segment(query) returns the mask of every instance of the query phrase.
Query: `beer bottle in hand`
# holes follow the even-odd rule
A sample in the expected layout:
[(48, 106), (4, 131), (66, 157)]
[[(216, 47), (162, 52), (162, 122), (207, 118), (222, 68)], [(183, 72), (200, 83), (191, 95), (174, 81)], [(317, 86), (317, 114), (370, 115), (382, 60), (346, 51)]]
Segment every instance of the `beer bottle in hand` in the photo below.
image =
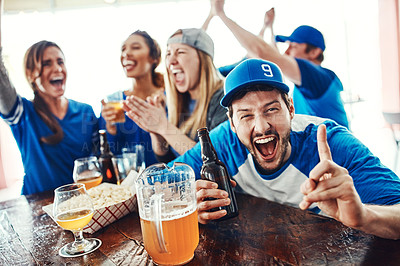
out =
[(100, 165), (103, 178), (103, 182), (106, 182), (115, 184), (119, 184), (119, 181), (115, 172), (112, 161), (113, 154), (110, 150), (109, 145), (107, 139), (106, 131), (104, 130), (99, 130), (100, 144), (100, 153), (101, 153), (98, 159)]
[(230, 205), (216, 208), (209, 211), (216, 211), (224, 209), (227, 211), (227, 214), (223, 217), (216, 221), (224, 220), (238, 215), (238, 209), (234, 192), (230, 182), (230, 177), (225, 164), (218, 159), (216, 152), (211, 142), (207, 128), (201, 128), (197, 130), (197, 131), (200, 142), (201, 148), (201, 152), (203, 163), (200, 174), (201, 174), (201, 178), (207, 180), (215, 182), (218, 184), (218, 188), (226, 191), (229, 195), (230, 201), (231, 199)]

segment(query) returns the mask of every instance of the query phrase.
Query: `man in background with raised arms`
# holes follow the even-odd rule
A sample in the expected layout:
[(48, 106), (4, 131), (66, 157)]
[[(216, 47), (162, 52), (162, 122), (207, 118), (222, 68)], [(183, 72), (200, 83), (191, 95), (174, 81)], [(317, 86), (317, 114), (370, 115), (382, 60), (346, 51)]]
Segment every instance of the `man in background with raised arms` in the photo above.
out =
[[(324, 38), (320, 31), (310, 26), (303, 25), (295, 29), (290, 36), (283, 36), (279, 35), (275, 36), (275, 40), (279, 42), (288, 42), (289, 46), (287, 50), (283, 54), (279, 53), (275, 43), (268, 44), (261, 38), (244, 29), (226, 15), (224, 9), (225, 0), (210, 0), (211, 4), (210, 13), (203, 27), (208, 27), (209, 22), (213, 16), (218, 16), (222, 21), (231, 31), (240, 43), (247, 51), (247, 56), (251, 58), (261, 58), (275, 63), (279, 66), (286, 77), (295, 84), (293, 92), (293, 96), (294, 106), (297, 114), (304, 114), (316, 116), (324, 118), (329, 118), (349, 129), (349, 124), (340, 94), (343, 89), (342, 83), (333, 71), (322, 67), (321, 64), (324, 58), (325, 43)], [(273, 36), (273, 24), (275, 16), (274, 8), (266, 13), (263, 30), (259, 35), (264, 33), (265, 29), (269, 29)]]

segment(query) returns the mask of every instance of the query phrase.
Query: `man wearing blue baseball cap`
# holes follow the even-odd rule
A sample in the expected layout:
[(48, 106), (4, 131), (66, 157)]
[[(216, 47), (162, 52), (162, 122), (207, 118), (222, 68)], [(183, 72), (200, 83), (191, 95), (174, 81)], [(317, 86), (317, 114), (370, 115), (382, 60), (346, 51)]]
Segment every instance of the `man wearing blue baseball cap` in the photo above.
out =
[[(236, 184), (235, 191), (316, 212), (321, 211), (348, 226), (385, 238), (400, 239), (400, 179), (389, 169), (383, 166), (375, 156), (345, 128), (328, 119), (324, 119), (306, 115), (296, 115), (292, 99), (288, 96), (289, 88), (283, 81), (282, 73), (277, 65), (271, 62), (259, 59), (248, 59), (240, 64), (227, 76), (221, 105), (228, 109), (229, 121), (224, 122), (210, 132), (210, 137), (219, 158), (227, 167), (229, 173)], [(229, 205), (230, 201), (226, 192), (218, 189), (215, 183), (205, 180), (196, 180), (199, 223), (207, 223), (212, 220), (221, 218), (226, 214), (225, 210), (210, 212), (213, 208)], [(199, 144), (174, 161), (188, 163), (196, 174), (196, 178), (200, 179), (200, 170), (202, 165), (201, 148)]]
[[(284, 54), (279, 53), (275, 42), (270, 45), (261, 38), (247, 31), (240, 26), (226, 15), (224, 11), (224, 0), (211, 0), (211, 5), (210, 14), (206, 21), (209, 21), (212, 16), (218, 16), (231, 31), (240, 43), (248, 52), (248, 57), (255, 58), (260, 58), (274, 62), (279, 66), (286, 77), (295, 85), (293, 91), (293, 99), (296, 113), (301, 114), (306, 114), (325, 118), (329, 118), (335, 121), (339, 124), (349, 128), (349, 124), (340, 94), (343, 90), (343, 86), (341, 82), (334, 72), (321, 66), (324, 57), (325, 43), (324, 38), (320, 31), (310, 26), (304, 25), (296, 28), (290, 36), (285, 36), (277, 35), (274, 41), (280, 42), (288, 42), (289, 46)], [(265, 24), (261, 34), (263, 34), (266, 27), (270, 29), (273, 36), (272, 27), (275, 15), (273, 8), (266, 13)]]

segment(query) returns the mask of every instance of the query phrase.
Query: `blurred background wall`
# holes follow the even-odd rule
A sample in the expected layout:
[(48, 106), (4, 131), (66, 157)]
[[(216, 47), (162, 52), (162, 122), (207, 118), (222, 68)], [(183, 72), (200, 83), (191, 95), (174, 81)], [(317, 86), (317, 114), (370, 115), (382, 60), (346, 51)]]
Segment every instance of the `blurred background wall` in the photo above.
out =
[[(120, 46), (129, 34), (138, 29), (145, 30), (159, 42), (165, 57), (166, 39), (179, 28), (200, 27), (209, 13), (209, 0), (203, 0), (50, 0), (5, 0), (2, 24), (2, 43), (4, 60), (12, 81), (18, 92), (24, 97), (31, 98), (33, 94), (24, 77), (22, 63), (24, 54), (28, 47), (39, 40), (46, 39), (58, 43), (65, 53), (68, 76), (66, 97), (91, 104), (96, 112), (100, 113), (100, 100), (106, 95), (114, 91), (127, 88), (131, 81), (125, 77), (120, 64)], [(390, 133), (382, 116), (382, 109), (399, 110), (399, 31), (398, 0), (269, 0), (226, 0), (225, 7), (226, 13), (241, 26), (257, 35), (263, 22), (265, 12), (274, 6), (276, 17), (274, 27), (275, 34), (289, 35), (297, 26), (305, 24), (314, 26), (323, 33), (326, 41), (325, 59), (322, 65), (334, 71), (343, 82), (344, 88), (343, 97), (353, 132), (390, 168), (393, 164), (394, 148)], [(208, 32), (215, 42), (215, 63), (217, 67), (240, 60), (246, 53), (230, 32), (217, 17), (211, 21)], [(8, 127), (0, 120), (0, 149), (1, 155), (0, 176), (9, 184), (21, 179), (23, 172), (18, 150)], [(281, 42), (279, 47), (282, 53), (286, 47)], [(164, 72), (164, 62), (162, 62), (159, 71)]]

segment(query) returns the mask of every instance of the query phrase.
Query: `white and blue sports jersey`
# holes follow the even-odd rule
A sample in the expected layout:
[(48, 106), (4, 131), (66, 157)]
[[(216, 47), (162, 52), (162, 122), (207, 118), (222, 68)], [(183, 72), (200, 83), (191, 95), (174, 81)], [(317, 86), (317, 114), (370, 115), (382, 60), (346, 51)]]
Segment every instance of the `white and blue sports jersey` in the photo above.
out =
[(46, 144), (40, 141), (41, 137), (45, 137), (53, 134), (34, 109), (32, 102), (17, 95), (16, 103), (10, 113), (6, 116), (0, 114), (8, 125), (10, 125), (13, 134), (20, 151), (25, 172), (23, 183), (22, 194), (26, 195), (43, 191), (52, 190), (62, 185), (73, 183), (72, 173), (75, 159), (82, 157), (89, 156), (93, 150), (93, 141), (96, 136), (98, 128), (97, 118), (91, 106), (86, 104), (68, 99), (68, 111), (62, 120), (56, 118), (64, 132), (64, 137), (60, 143), (53, 145)]
[[(281, 169), (270, 175), (261, 175), (256, 168), (252, 156), (247, 149), (240, 141), (237, 136), (230, 128), (229, 121), (224, 122), (210, 132), (210, 138), (217, 152), (218, 157), (226, 166), (231, 176), (237, 183), (236, 191), (263, 198), (280, 203), (297, 207), (304, 195), (300, 192), (300, 186), (308, 177), (310, 172), (319, 162), (319, 157), (317, 145), (317, 128), (320, 123), (324, 123), (327, 128), (327, 137), (334, 162), (347, 169), (354, 182), (355, 187), (363, 203), (367, 203), (383, 205), (391, 205), (400, 203), (400, 179), (389, 169), (381, 164), (380, 160), (376, 157), (344, 127), (337, 125), (333, 120), (327, 120), (305, 115), (295, 115), (292, 124), (292, 130), (290, 136), (290, 141), (292, 149), (290, 157)], [(202, 165), (201, 148), (199, 144), (174, 161), (188, 163), (194, 170), (197, 179), (200, 179), (200, 170)]]
[(349, 126), (347, 117), (340, 94), (344, 90), (341, 82), (334, 72), (330, 70), (310, 62), (311, 61), (296, 58), (301, 74), (301, 86), (294, 85), (293, 96), (293, 100), (296, 114), (303, 114), (332, 119), (339, 124), (348, 128)]

